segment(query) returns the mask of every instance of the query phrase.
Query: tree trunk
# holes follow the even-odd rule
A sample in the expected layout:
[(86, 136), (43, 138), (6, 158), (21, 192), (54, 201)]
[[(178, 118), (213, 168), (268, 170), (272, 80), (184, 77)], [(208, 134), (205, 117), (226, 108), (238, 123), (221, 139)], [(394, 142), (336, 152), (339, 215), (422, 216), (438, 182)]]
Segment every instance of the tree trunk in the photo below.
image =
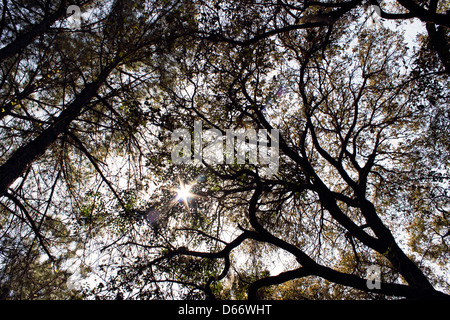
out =
[(0, 62), (2, 62), (6, 59), (19, 53), (25, 48), (38, 36), (45, 33), (50, 27), (54, 23), (58, 20), (64, 17), (66, 13), (66, 1), (63, 1), (59, 9), (39, 23), (31, 28), (28, 32), (18, 35), (15, 40), (10, 43), (6, 46), (0, 49)]
[[(65, 17), (67, 12), (68, 2), (66, 1), (61, 1), (61, 4), (57, 11), (47, 16), (44, 20), (37, 24), (32, 26), (32, 28), (27, 32), (18, 35), (15, 40), (10, 43), (4, 47), (0, 49), (0, 63), (6, 59), (19, 53), (31, 43), (32, 43), (35, 38), (43, 34), (48, 31), (53, 24), (57, 21)], [(91, 1), (91, 0), (85, 2), (81, 5), (84, 5)]]
[(25, 145), (17, 149), (14, 153), (0, 168), (0, 195), (4, 195), (7, 190), (11, 185), (37, 158), (45, 153), (49, 146), (51, 146), (62, 133), (66, 132), (71, 122), (79, 116), (82, 110), (91, 100), (97, 93), (98, 90), (114, 67), (118, 64), (119, 60), (117, 60), (108, 67), (104, 69), (96, 80), (87, 85), (67, 108), (61, 112), (52, 125), (43, 131), (34, 139)]
[(446, 35), (445, 30), (441, 27), (436, 28), (435, 24), (430, 23), (426, 23), (426, 28), (428, 33), (429, 39), (432, 49), (434, 49), (441, 61), (444, 66), (446, 74), (450, 74), (450, 45), (446, 39)]

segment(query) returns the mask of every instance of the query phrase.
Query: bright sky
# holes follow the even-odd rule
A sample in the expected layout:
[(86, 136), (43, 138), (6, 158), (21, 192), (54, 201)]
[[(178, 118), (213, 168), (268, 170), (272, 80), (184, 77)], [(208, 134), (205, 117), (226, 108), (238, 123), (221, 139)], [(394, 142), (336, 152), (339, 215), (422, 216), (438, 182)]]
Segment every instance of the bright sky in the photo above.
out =
[[(424, 24), (416, 19), (414, 22), (404, 22), (399, 26), (395, 21), (380, 21), (380, 25), (386, 26), (394, 30), (404, 30), (405, 40), (411, 50), (418, 45), (416, 41), (417, 34), (425, 32)], [(272, 256), (267, 263), (271, 275), (275, 275), (287, 270), (295, 265), (295, 261), (288, 253), (281, 252)], [(193, 195), (190, 191), (190, 186), (186, 185), (180, 184), (177, 190), (175, 189), (174, 197), (187, 205), (189, 200)], [(77, 271), (70, 279), (70, 286), (79, 285), (79, 275)], [(246, 257), (242, 256), (235, 261), (237, 265), (242, 264), (246, 262)], [(91, 278), (87, 282), (93, 285), (98, 279)], [(378, 28), (381, 26), (374, 24), (376, 25), (369, 26), (372, 28)], [(231, 236), (233, 237), (237, 235), (232, 232)], [(91, 259), (94, 261), (100, 258), (98, 256), (97, 259)], [(191, 95), (191, 92), (187, 93)], [(223, 232), (227, 234), (227, 231)], [(72, 271), (76, 271), (73, 268)]]

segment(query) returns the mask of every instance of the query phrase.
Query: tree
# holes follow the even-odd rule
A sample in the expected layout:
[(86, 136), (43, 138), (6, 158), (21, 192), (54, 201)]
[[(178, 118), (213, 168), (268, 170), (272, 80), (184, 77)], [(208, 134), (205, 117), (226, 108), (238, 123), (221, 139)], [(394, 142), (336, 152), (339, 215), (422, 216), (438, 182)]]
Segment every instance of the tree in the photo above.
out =
[[(101, 298), (316, 298), (448, 298), (448, 279), (440, 274), (448, 260), (448, 154), (446, 110), (448, 95), (447, 41), (448, 19), (444, 2), (400, 0), (392, 8), (381, 3), (380, 16), (387, 20), (419, 19), (426, 23), (427, 34), (421, 37), (422, 46), (412, 60), (398, 31), (382, 27), (366, 27), (363, 1), (322, 2), (246, 1), (233, 2), (203, 1), (127, 2), (118, 0), (105, 4), (102, 11), (92, 6), (92, 17), (78, 33), (47, 26), (38, 42), (29, 41), (16, 55), (15, 68), (4, 67), (3, 161), (0, 168), (2, 203), (14, 223), (30, 233), (29, 253), (38, 250), (56, 262), (54, 251), (75, 242), (75, 255), (59, 254), (60, 260), (96, 258), (89, 269), (103, 281), (85, 295)], [(196, 141), (199, 122), (203, 129), (225, 137), (228, 130), (279, 130), (277, 170), (271, 174), (265, 162), (251, 163), (247, 154), (245, 163), (215, 163), (199, 157)], [(196, 161), (176, 165), (171, 157), (174, 145), (173, 131), (182, 127), (191, 132)], [(383, 275), (380, 288), (367, 285), (367, 269), (376, 265)], [(50, 230), (66, 223), (65, 237)], [(37, 253), (20, 263), (36, 266)], [(14, 227), (2, 237), (10, 240), (18, 231)], [(76, 294), (62, 287), (57, 297)], [(213, 145), (205, 135), (203, 154)], [(15, 265), (5, 258), (4, 273)], [(277, 139), (273, 134), (266, 137), (272, 147)], [(27, 81), (18, 81), (23, 74), (29, 74)], [(35, 45), (42, 51), (25, 51)], [(29, 276), (31, 284), (42, 281)]]
[[(103, 4), (109, 9), (102, 12), (102, 7), (90, 7), (91, 17), (88, 25), (74, 31), (62, 25), (52, 27), (58, 19), (65, 18), (66, 2), (60, 3), (53, 12), (50, 2), (35, 5), (43, 10), (43, 21), (25, 19), (23, 30), (18, 30), (16, 23), (31, 4), (20, 2), (11, 7), (3, 7), (4, 42), (11, 41), (4, 47), (2, 83), (2, 164), (0, 168), (0, 192), (4, 197), (3, 205), (7, 211), (21, 213), (16, 215), (16, 223), (32, 230), (41, 248), (48, 257), (53, 260), (52, 246), (64, 246), (65, 241), (83, 243), (74, 235), (51, 241), (47, 240), (49, 230), (45, 227), (56, 219), (64, 218), (65, 222), (70, 224), (78, 218), (72, 213), (79, 210), (85, 193), (104, 184), (123, 212), (128, 210), (126, 203), (101, 168), (102, 162), (110, 153), (118, 155), (140, 146), (136, 143), (136, 127), (145, 122), (146, 111), (136, 99), (157, 80), (160, 71), (164, 72), (159, 59), (188, 28), (168, 28), (168, 23), (179, 24), (174, 15), (180, 15), (181, 11), (176, 11), (177, 3), (153, 4), (144, 2), (128, 4), (122, 0)], [(101, 177), (100, 184), (96, 182), (89, 186), (79, 187), (94, 176), (91, 168)], [(16, 230), (6, 228), (5, 236), (14, 237)], [(78, 232), (77, 226), (70, 226), (70, 233)], [(96, 137), (96, 144), (86, 147), (91, 141)], [(30, 241), (30, 251), (36, 242)], [(127, 29), (135, 30), (128, 34)]]

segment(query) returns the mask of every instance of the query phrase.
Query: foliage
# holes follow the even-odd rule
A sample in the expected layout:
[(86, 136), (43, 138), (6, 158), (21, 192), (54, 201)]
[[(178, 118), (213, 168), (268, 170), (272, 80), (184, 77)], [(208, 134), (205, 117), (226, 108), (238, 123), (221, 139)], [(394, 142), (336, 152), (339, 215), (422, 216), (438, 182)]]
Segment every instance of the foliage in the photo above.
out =
[[(3, 299), (181, 299), (354, 299), (447, 298), (450, 291), (448, 274), (449, 198), (449, 83), (450, 57), (448, 4), (444, 1), (295, 1), (174, 1), (170, 0), (46, 1), (2, 1), (0, 23), (0, 286)], [(194, 124), (201, 121), (203, 132), (213, 129), (225, 136), (227, 129), (279, 129), (279, 165), (276, 174), (269, 175), (266, 164), (212, 163), (203, 159), (175, 165), (170, 155), (177, 142), (171, 138), (175, 129), (186, 128), (195, 141)], [(409, 48), (399, 26), (414, 21), (422, 26), (417, 48)], [(370, 289), (366, 284), (367, 270), (372, 264), (382, 268), (382, 289)], [(78, 5), (83, 13), (80, 29), (73, 29), (66, 11), (69, 4)], [(368, 25), (367, 4), (380, 5), (381, 24)], [(74, 277), (83, 277), (82, 286), (72, 286)], [(179, 189), (184, 185), (188, 191), (183, 198)]]

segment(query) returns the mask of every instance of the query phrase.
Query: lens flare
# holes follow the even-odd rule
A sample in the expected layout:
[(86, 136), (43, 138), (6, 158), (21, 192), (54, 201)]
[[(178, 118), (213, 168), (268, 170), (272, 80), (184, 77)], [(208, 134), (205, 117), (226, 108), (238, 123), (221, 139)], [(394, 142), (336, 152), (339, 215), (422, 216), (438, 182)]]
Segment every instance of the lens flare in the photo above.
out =
[(186, 185), (181, 179), (179, 176), (178, 179), (179, 184), (178, 188), (173, 188), (167, 189), (173, 192), (175, 192), (176, 196), (175, 197), (171, 202), (168, 209), (171, 209), (176, 203), (181, 202), (182, 202), (188, 211), (190, 212), (190, 203), (193, 199), (202, 198), (206, 198), (204, 197), (196, 194), (192, 192), (191, 191), (193, 187), (194, 187), (196, 183), (195, 181), (190, 183)]
[(175, 191), (177, 195), (176, 196), (176, 200), (181, 201), (183, 202), (188, 210), (190, 210), (189, 205), (189, 200), (194, 197), (194, 194), (191, 193), (190, 190), (192, 187), (192, 185), (187, 185), (187, 186), (182, 183), (180, 183), (180, 187), (177, 189)]

